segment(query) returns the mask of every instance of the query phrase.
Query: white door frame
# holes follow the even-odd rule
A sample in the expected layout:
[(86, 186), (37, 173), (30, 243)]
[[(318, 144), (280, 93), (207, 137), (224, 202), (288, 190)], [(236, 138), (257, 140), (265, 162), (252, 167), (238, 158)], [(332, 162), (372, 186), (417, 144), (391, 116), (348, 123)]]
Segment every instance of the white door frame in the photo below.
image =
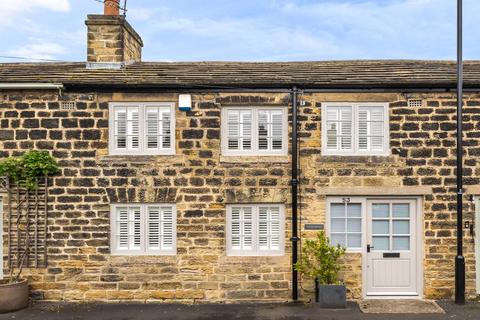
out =
[[(362, 258), (362, 295), (364, 299), (423, 299), (424, 275), (423, 269), (424, 253), (423, 214), (423, 199), (420, 197), (366, 197), (367, 200), (372, 200), (379, 199), (383, 200), (392, 199), (392, 200), (407, 199), (416, 201), (416, 247), (416, 267), (418, 271), (417, 276), (417, 287), (418, 295), (413, 296), (411, 295), (377, 295), (373, 296), (371, 295), (367, 296), (367, 277), (368, 273), (366, 268), (367, 264), (367, 257), (366, 242), (363, 243)], [(367, 219), (368, 215), (364, 215), (365, 225), (368, 223)], [(366, 240), (366, 229), (364, 229), (365, 237)]]
[(476, 271), (476, 293), (480, 295), (480, 198), (479, 196), (475, 196), (475, 218), (474, 222), (475, 230), (475, 235), (474, 239), (475, 243), (475, 249)]
[(4, 266), (3, 255), (3, 244), (4, 246), (3, 237), (3, 221), (4, 217), (3, 212), (3, 200), (1, 196), (0, 198), (0, 279), (3, 279), (3, 270)]

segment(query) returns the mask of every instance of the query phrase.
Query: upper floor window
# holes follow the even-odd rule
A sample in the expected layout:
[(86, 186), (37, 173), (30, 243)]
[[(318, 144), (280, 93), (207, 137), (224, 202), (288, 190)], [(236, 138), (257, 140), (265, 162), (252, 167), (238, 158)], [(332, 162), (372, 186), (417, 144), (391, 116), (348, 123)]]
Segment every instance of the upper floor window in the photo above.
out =
[(176, 211), (174, 205), (162, 204), (119, 204), (117, 205), (112, 205), (111, 216), (111, 254), (140, 255), (152, 254), (157, 255), (176, 255)]
[(171, 154), (175, 153), (175, 133), (174, 103), (111, 103), (109, 111), (110, 126), (109, 135), (109, 148), (110, 154), (117, 155), (142, 155)]
[(260, 204), (256, 205), (248, 204), (240, 204), (236, 205), (227, 205), (227, 255), (237, 256), (283, 255), (284, 247), (284, 206), (272, 204)]
[(287, 155), (287, 108), (233, 107), (224, 107), (222, 113), (222, 150), (224, 155)]
[(389, 155), (389, 149), (388, 103), (326, 103), (322, 105), (322, 154), (327, 155)]

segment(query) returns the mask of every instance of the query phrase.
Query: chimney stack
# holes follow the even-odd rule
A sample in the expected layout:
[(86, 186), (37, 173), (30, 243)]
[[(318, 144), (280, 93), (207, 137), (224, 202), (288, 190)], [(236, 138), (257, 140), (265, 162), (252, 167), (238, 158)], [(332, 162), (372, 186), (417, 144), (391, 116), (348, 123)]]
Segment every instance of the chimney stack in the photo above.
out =
[(104, 0), (104, 15), (109, 16), (118, 16), (119, 14), (119, 0)]
[(86, 22), (88, 35), (87, 40), (87, 67), (94, 68), (118, 68), (123, 65), (141, 61), (141, 54), (143, 42), (140, 36), (126, 20), (125, 16), (119, 14), (119, 0), (104, 0), (104, 15), (88, 15)]

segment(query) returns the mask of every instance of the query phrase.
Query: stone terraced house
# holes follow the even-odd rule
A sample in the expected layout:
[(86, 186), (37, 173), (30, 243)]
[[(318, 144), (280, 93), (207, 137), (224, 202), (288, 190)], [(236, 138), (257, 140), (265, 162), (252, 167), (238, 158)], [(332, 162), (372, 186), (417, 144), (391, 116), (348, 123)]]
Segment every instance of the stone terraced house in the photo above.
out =
[[(299, 244), (323, 228), (333, 241), (347, 247), (343, 274), (350, 299), (384, 296), (436, 299), (452, 297), (454, 285), (455, 229), (455, 63), (447, 61), (337, 61), (270, 63), (222, 62), (162, 63), (141, 61), (142, 39), (122, 16), (115, 12), (105, 15), (88, 15), (88, 62), (0, 64), (0, 157), (16, 156), (30, 149), (49, 150), (61, 165), (61, 173), (48, 179), (45, 241), (37, 250), (44, 250), (45, 266), (27, 269), (34, 299), (81, 301), (97, 300), (138, 301), (284, 301), (292, 299), (292, 253), (297, 225)], [(480, 62), (469, 61), (465, 66), (464, 136), (465, 140), (465, 219), (473, 224), (480, 212), (474, 201), (480, 192)], [(475, 253), (479, 254), (480, 242), (468, 229), (464, 230), (468, 298), (474, 298), (480, 289), (479, 276), (476, 272)], [(7, 274), (11, 235), (7, 205), (8, 194), (4, 192), (1, 235), (3, 272)], [(311, 280), (298, 278), (299, 299), (310, 299), (312, 292)], [(292, 119), (297, 118), (296, 139), (292, 139)]]

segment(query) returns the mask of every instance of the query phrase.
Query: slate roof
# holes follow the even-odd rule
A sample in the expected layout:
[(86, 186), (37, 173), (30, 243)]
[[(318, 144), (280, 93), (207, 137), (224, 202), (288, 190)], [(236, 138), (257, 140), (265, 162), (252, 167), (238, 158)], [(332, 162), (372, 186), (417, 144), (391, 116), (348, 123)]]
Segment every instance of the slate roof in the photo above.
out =
[[(35, 82), (62, 83), (67, 87), (158, 88), (168, 89), (191, 88), (204, 89), (253, 88), (261, 89), (290, 88), (295, 85), (302, 88), (321, 89), (363, 89), (386, 88), (456, 88), (456, 63), (452, 61), (388, 60), (357, 60), (351, 61), (274, 62), (143, 62), (131, 64), (121, 70), (103, 69), (87, 69), (85, 62), (57, 63), (10, 63), (0, 64), (0, 82)], [(480, 89), (480, 61), (466, 61), (464, 69), (465, 88)]]

